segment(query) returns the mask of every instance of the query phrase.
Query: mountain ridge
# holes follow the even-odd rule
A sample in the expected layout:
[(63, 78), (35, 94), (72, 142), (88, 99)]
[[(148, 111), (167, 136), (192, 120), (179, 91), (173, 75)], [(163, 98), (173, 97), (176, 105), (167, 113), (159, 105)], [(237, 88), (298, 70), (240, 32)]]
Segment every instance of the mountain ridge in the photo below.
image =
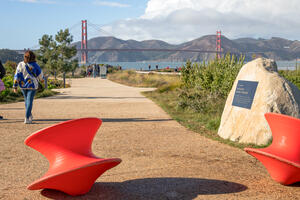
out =
[[(222, 51), (229, 52), (239, 55), (244, 52), (262, 52), (257, 55), (278, 60), (293, 60), (300, 57), (300, 41), (296, 40), (290, 40), (278, 37), (273, 37), (269, 39), (256, 38), (246, 38), (230, 39), (222, 35), (221, 40)], [(170, 49), (201, 50), (215, 51), (216, 41), (216, 35), (206, 35), (190, 41), (179, 44), (170, 44), (161, 40), (147, 40), (139, 41), (131, 39), (129, 40), (124, 40), (110, 36), (104, 37), (96, 37), (88, 40), (88, 48), (93, 49)], [(175, 52), (161, 51), (157, 52), (145, 51), (138, 51), (134, 52), (126, 51), (101, 51), (97, 52), (89, 52), (89, 63), (105, 61), (114, 62), (124, 62), (147, 61), (187, 61), (185, 60), (197, 61), (213, 59), (215, 57), (215, 53), (185, 52)], [(254, 55), (250, 53), (245, 53), (246, 60), (251, 60)], [(73, 44), (80, 48), (80, 41)]]

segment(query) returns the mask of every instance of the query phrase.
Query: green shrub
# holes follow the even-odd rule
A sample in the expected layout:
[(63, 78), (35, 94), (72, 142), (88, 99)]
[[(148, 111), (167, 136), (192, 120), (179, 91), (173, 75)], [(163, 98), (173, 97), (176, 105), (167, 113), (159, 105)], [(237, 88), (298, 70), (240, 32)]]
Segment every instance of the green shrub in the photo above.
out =
[(48, 89), (47, 89), (43, 90), (43, 91), (36, 94), (35, 98), (39, 98), (52, 96), (58, 93), (59, 92), (55, 92)]
[(13, 61), (9, 61), (9, 60), (4, 64), (5, 70), (6, 68), (6, 73), (7, 75), (11, 75), (13, 76), (15, 72), (17, 67), (17, 63)]
[(6, 88), (4, 91), (0, 92), (0, 102), (6, 103), (19, 101), (23, 100), (23, 95), (21, 91), (22, 90), (18, 90), (18, 92), (16, 93), (14, 93), (12, 88)]
[(13, 76), (5, 76), (2, 80), (4, 83), (6, 88), (12, 88), (13, 86)]
[[(48, 87), (48, 89), (54, 89), (63, 88), (63, 80), (55, 79), (48, 79), (47, 83)], [(66, 84), (66, 87), (70, 87), (70, 85), (68, 84)], [(45, 88), (44, 82), (43, 85)]]
[(292, 83), (298, 87), (299, 90), (300, 88), (300, 70), (292, 70), (294, 71), (286, 70), (280, 70), (279, 73), (281, 76), (288, 80)]
[(167, 87), (164, 89), (167, 89), (168, 85), (170, 85), (169, 89), (179, 86), (180, 84), (179, 76), (169, 75), (164, 75), (152, 73), (144, 74), (138, 73), (133, 70), (122, 70), (115, 73), (111, 74), (108, 75), (108, 79), (124, 84), (131, 86), (144, 87), (155, 87), (159, 89), (161, 89), (161, 87)]
[[(13, 88), (13, 76), (11, 75), (7, 75), (9, 76), (6, 76), (2, 79), (4, 83), (6, 88), (4, 91), (0, 92), (0, 103), (9, 103), (13, 102), (22, 101), (23, 99), (23, 95), (20, 89), (19, 88), (17, 93), (14, 93)], [(42, 90), (38, 90), (36, 96), (35, 95), (36, 98), (52, 96), (56, 94), (56, 92), (50, 90), (50, 89), (61, 88), (63, 87), (63, 82), (62, 80), (48, 79), (48, 90), (46, 89), (44, 83), (42, 84), (43, 86)], [(66, 86), (66, 87), (70, 87), (67, 83)]]
[(228, 53), (224, 58), (218, 59), (213, 60), (206, 64), (205, 62), (201, 63), (192, 63), (188, 61), (181, 71), (181, 78), (182, 84), (181, 91), (179, 95), (180, 99), (178, 103), (179, 106), (186, 109), (191, 109), (197, 112), (211, 113), (222, 113), (223, 107), (226, 99), (231, 89), (235, 79), (244, 62), (244, 56), (241, 56), (238, 60), (236, 56), (231, 56)]
[(114, 66), (108, 65), (107, 67), (107, 71), (108, 75), (110, 73), (115, 73), (122, 70), (121, 66)]

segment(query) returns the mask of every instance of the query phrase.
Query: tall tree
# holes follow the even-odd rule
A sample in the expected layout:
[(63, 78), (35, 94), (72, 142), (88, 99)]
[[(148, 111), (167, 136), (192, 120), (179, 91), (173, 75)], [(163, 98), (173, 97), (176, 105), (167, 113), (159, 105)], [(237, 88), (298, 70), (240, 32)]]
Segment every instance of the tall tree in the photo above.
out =
[(78, 67), (79, 67), (78, 60), (79, 59), (75, 59), (71, 61), (71, 67), (72, 77), (74, 77), (75, 72)]
[(55, 39), (57, 42), (58, 62), (58, 66), (60, 71), (63, 72), (64, 84), (65, 86), (65, 74), (68, 72), (72, 71), (72, 62), (71, 58), (75, 56), (77, 52), (76, 48), (75, 46), (71, 46), (71, 42), (73, 41), (73, 36), (70, 34), (69, 29), (64, 29), (66, 30), (61, 30), (55, 35)]
[(57, 60), (58, 56), (57, 45), (56, 41), (53, 40), (52, 36), (46, 35), (47, 34), (43, 35), (41, 39), (39, 39), (40, 48), (37, 53), (37, 56), (38, 62), (43, 70), (45, 75), (45, 76), (49, 76), (51, 74), (55, 76), (56, 79), (56, 76), (58, 68), (58, 64)]

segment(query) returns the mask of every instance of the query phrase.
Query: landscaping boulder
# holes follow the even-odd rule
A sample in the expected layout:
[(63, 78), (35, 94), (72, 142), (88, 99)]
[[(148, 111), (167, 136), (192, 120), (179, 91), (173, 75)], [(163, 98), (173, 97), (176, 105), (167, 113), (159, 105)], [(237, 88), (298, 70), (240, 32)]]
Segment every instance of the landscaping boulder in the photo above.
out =
[[(264, 119), (264, 114), (270, 112), (279, 113), (295, 117), (300, 119), (300, 92), (298, 88), (278, 74), (276, 63), (272, 60), (263, 58), (259, 58), (244, 65), (241, 69), (235, 81), (227, 99), (221, 120), (221, 123), (218, 131), (218, 135), (223, 138), (242, 143), (252, 143), (260, 145), (267, 144), (272, 137), (272, 134), (265, 118)], [(243, 99), (237, 104), (232, 105), (235, 97), (240, 92), (243, 96), (243, 88), (239, 88), (236, 95), (237, 82), (242, 83), (240, 82), (256, 83), (257, 85), (256, 90), (252, 99), (250, 98), (252, 102), (251, 106), (247, 108), (239, 106), (239, 103), (243, 104)]]

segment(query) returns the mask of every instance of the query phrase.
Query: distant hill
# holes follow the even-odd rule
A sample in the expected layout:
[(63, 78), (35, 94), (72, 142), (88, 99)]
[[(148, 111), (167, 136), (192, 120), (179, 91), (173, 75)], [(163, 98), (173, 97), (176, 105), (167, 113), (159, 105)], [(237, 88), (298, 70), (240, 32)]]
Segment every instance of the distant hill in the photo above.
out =
[[(222, 36), (222, 51), (234, 53), (239, 55), (244, 52), (262, 52), (258, 55), (278, 60), (292, 60), (298, 57), (300, 58), (300, 41), (293, 41), (276, 37), (269, 39), (263, 39), (243, 38), (231, 40), (224, 36)], [(88, 48), (115, 48), (126, 49), (135, 48), (133, 49), (144, 48), (174, 49), (203, 50), (215, 50), (216, 40), (216, 35), (207, 35), (178, 45), (173, 45), (160, 40), (148, 40), (144, 41), (128, 40), (123, 40), (113, 37), (99, 37), (88, 40)], [(212, 59), (216, 56), (212, 53), (186, 52), (144, 52), (146, 51), (130, 52), (124, 51), (118, 52), (89, 52), (89, 62), (95, 62), (108, 61), (112, 62), (117, 61), (127, 62), (142, 61), (184, 61), (188, 60), (196, 61)], [(253, 53), (246, 53), (246, 60), (251, 60)], [(73, 44), (80, 48), (80, 42), (78, 42)]]
[(7, 62), (6, 61), (10, 60), (11, 61), (17, 62), (17, 63), (23, 60), (23, 55), (19, 54), (15, 51), (7, 49), (0, 49), (0, 60), (1, 60), (3, 64)]
[[(111, 37), (99, 37), (88, 40), (88, 48), (94, 49), (98, 48), (105, 49), (111, 48), (122, 49), (126, 49), (149, 48), (167, 48), (165, 49), (173, 48), (175, 46), (159, 40), (148, 40), (139, 42), (135, 40), (122, 40), (117, 38)], [(130, 52), (124, 51), (120, 52), (112, 51), (107, 52), (89, 52), (88, 58), (90, 62), (112, 61), (118, 61), (129, 62), (149, 60), (158, 60), (162, 58), (166, 58), (169, 56), (169, 52), (148, 52), (142, 51)], [(74, 44), (80, 49), (80, 41)]]
[(249, 38), (244, 38), (233, 40), (237, 43), (243, 48), (240, 50), (245, 51), (259, 51), (264, 52), (263, 56), (279, 60), (290, 60), (298, 58), (300, 58), (300, 42), (296, 40), (294, 41), (289, 40), (277, 37), (273, 37), (270, 39), (257, 39), (257, 40)]
[[(222, 48), (223, 52), (230, 52), (239, 55), (245, 52), (261, 52), (256, 56), (261, 56), (278, 60), (293, 60), (300, 57), (300, 41), (294, 41), (276, 37), (269, 39), (264, 39), (242, 38), (231, 40), (224, 36), (221, 37)], [(99, 48), (104, 49), (114, 48), (119, 49), (152, 49), (176, 49), (199, 50), (215, 50), (216, 42), (216, 35), (208, 35), (177, 45), (170, 44), (160, 40), (147, 40), (143, 41), (129, 40), (123, 40), (113, 37), (98, 37), (88, 40), (88, 48), (95, 49)], [(105, 61), (114, 62), (124, 62), (147, 61), (187, 61), (185, 60), (198, 61), (212, 59), (215, 57), (215, 53), (184, 52), (154, 51), (108, 51), (104, 52), (89, 52), (89, 63), (100, 63)], [(0, 58), (4, 64), (5, 60), (10, 60), (18, 62), (24, 57), (12, 50), (4, 49), (0, 50)], [(246, 53), (246, 60), (251, 60), (253, 55), (252, 53)], [(79, 49), (81, 45), (80, 42), (72, 43)], [(79, 52), (76, 56), (80, 57)]]

